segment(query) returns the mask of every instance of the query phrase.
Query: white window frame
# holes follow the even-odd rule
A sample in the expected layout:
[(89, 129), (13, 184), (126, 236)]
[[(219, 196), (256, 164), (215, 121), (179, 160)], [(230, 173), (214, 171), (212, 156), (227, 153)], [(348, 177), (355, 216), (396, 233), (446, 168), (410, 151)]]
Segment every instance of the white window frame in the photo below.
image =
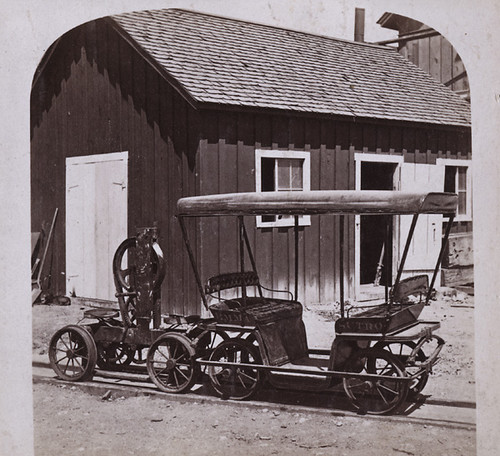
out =
[[(299, 159), (303, 160), (303, 177), (303, 191), (310, 191), (310, 153), (302, 151), (282, 150), (268, 150), (256, 149), (255, 158), (255, 166), (256, 192), (262, 192), (262, 171), (261, 166), (262, 162), (262, 158), (287, 159)], [(258, 228), (281, 227), (294, 227), (294, 222), (293, 218), (276, 218), (276, 220), (271, 222), (266, 222), (262, 220), (262, 216), (256, 216), (256, 223)], [(310, 226), (310, 216), (306, 215), (299, 217), (299, 226)]]
[[(457, 214), (454, 219), (454, 221), (472, 221), (472, 160), (454, 159), (436, 159), (436, 166), (451, 167), (461, 167), (467, 169), (466, 182), (466, 214)], [(457, 174), (455, 184), (455, 188), (458, 189), (458, 172)], [(445, 170), (443, 170), (443, 175), (445, 175)], [(444, 181), (443, 183), (443, 192), (444, 190)]]

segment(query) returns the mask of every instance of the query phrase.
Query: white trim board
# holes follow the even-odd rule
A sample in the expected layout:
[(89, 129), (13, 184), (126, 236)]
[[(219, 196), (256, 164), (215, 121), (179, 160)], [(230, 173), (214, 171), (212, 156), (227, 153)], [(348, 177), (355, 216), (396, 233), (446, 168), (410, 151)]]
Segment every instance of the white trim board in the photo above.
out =
[(124, 160), (128, 160), (128, 151), (123, 151), (121, 152), (117, 152), (107, 153), (92, 155), (88, 155), (69, 157), (66, 158), (66, 165), (77, 165), (82, 164), (97, 163), (109, 161)]

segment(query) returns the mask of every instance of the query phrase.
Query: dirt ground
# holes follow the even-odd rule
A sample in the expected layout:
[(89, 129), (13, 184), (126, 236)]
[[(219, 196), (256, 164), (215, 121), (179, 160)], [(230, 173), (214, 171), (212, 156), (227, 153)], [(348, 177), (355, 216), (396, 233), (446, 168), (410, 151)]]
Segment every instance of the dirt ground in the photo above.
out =
[[(274, 454), (283, 455), (436, 455), (475, 455), (475, 431), (447, 428), (420, 423), (355, 416), (340, 416), (335, 411), (323, 413), (296, 412), (285, 407), (266, 407), (239, 406), (202, 400), (170, 402), (152, 397), (111, 397), (105, 400), (99, 395), (91, 395), (75, 387), (35, 383), (34, 388), (34, 412), (35, 452), (37, 456), (76, 455), (80, 454), (100, 456), (122, 454), (139, 455), (239, 455), (254, 456)], [(448, 342), (441, 353), (441, 358), (424, 391), (425, 396), (453, 401), (474, 401), (473, 297), (451, 291), (447, 295), (439, 294), (437, 300), (424, 310), (423, 318), (442, 322), (439, 334)], [(38, 305), (33, 308), (33, 354), (37, 359), (46, 357), (48, 343), (52, 334), (63, 325), (77, 322), (83, 313), (79, 306), (54, 306)], [(304, 309), (304, 318), (311, 347), (329, 347), (332, 339), (334, 311), (327, 305)]]

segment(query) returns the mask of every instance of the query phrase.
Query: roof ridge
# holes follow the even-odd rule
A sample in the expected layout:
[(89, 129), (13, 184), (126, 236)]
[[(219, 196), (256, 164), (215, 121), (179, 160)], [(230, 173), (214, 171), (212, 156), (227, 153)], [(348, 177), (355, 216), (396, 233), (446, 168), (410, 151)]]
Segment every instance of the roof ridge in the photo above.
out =
[(196, 11), (184, 8), (160, 8), (158, 9), (151, 9), (134, 11), (113, 15), (110, 17), (116, 17), (139, 13), (152, 12), (160, 12), (175, 11), (192, 14), (198, 16), (205, 16), (242, 23), (254, 26), (256, 25), (273, 29), (296, 33), (309, 36), (317, 37), (330, 40), (375, 48), (390, 51), (396, 51), (395, 47), (366, 42), (362, 42), (321, 34), (313, 33), (285, 27), (268, 24), (261, 22), (255, 22), (238, 18), (213, 13)]
[(206, 13), (177, 8), (166, 8), (125, 13), (106, 18), (150, 60), (168, 80), (199, 107), (217, 105), (286, 110), (292, 111), (428, 123), (466, 126), (470, 126), (470, 106), (461, 98), (392, 48), (351, 41)]

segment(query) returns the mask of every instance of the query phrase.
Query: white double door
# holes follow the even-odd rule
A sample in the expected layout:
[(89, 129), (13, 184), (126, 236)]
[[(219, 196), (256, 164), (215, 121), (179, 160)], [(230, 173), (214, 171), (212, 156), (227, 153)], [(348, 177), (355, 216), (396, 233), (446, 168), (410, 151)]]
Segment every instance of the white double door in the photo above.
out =
[[(355, 157), (356, 165), (356, 190), (367, 187), (362, 181), (362, 164), (384, 164), (392, 166), (391, 174), (385, 177), (391, 181), (393, 190), (413, 192), (442, 192), (444, 188), (444, 166), (416, 163), (406, 163), (402, 156), (358, 153)], [(403, 277), (426, 273), (431, 277), (441, 246), (443, 217), (439, 215), (420, 215), (416, 226), (403, 271)], [(395, 222), (393, 234), (393, 279), (399, 265), (412, 220), (412, 216), (401, 216)], [(361, 217), (356, 215), (355, 257), (356, 294), (358, 298), (362, 296), (361, 289), (361, 271), (363, 267), (361, 251)], [(375, 173), (371, 179), (378, 179)], [(435, 285), (439, 285), (439, 276)], [(387, 184), (384, 188), (389, 189)]]
[(117, 247), (127, 236), (128, 152), (119, 152), (99, 155), (66, 158), (66, 294), (84, 297), (114, 300), (115, 291), (112, 272), (112, 259)]
[[(431, 277), (441, 248), (443, 219), (443, 215), (419, 215), (418, 220), (405, 264), (403, 277), (418, 274), (426, 273)], [(407, 163), (401, 163), (401, 190), (405, 191), (426, 192), (442, 192), (444, 188), (444, 167), (438, 165)], [(401, 254), (410, 228), (412, 216), (401, 216), (400, 220)], [(439, 286), (440, 280), (439, 274), (435, 285)]]

